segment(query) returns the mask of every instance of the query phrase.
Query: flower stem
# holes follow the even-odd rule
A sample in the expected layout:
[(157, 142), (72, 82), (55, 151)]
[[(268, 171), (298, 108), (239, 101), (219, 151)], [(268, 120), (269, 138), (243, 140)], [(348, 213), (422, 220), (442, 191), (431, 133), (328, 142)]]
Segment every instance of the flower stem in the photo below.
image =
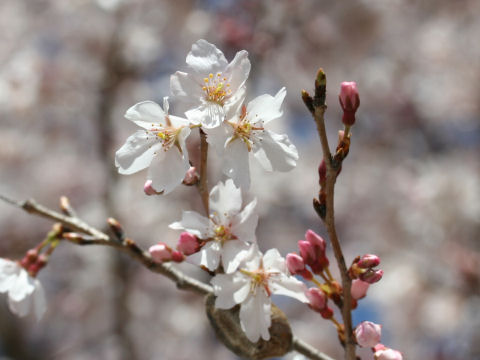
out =
[(348, 274), (347, 269), (341, 247), (336, 232), (334, 217), (334, 190), (338, 169), (333, 167), (331, 153), (329, 148), (325, 125), (324, 116), (326, 105), (320, 105), (315, 107), (314, 117), (316, 124), (322, 147), (324, 160), (327, 168), (327, 176), (325, 189), (326, 195), (326, 214), (324, 220), (341, 275), (343, 291), (343, 304), (341, 308), (343, 321), (345, 328), (345, 360), (356, 360), (356, 344), (353, 336), (351, 310), (351, 280)]
[(208, 143), (206, 139), (206, 135), (204, 131), (200, 127), (200, 138), (201, 142), (200, 147), (200, 180), (198, 184), (198, 188), (207, 217), (209, 214), (209, 196), (207, 180), (208, 176), (207, 173), (208, 165), (207, 167), (208, 151)]

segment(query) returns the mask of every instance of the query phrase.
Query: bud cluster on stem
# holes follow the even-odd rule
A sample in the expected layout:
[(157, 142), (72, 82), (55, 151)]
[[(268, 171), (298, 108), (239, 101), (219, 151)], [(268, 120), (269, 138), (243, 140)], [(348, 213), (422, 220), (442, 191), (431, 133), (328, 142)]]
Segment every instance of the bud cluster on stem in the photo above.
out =
[(370, 284), (377, 282), (382, 278), (384, 271), (379, 269), (378, 270), (372, 269), (380, 264), (380, 259), (378, 256), (371, 254), (366, 254), (362, 256), (357, 256), (354, 260), (349, 270), (348, 269), (349, 276), (353, 279), (359, 279)]

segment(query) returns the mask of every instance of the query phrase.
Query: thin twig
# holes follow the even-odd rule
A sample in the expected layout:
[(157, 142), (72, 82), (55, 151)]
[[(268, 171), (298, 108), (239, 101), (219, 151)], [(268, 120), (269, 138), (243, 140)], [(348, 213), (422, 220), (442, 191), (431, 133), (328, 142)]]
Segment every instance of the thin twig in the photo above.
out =
[[(23, 202), (19, 202), (0, 194), (0, 199), (6, 202), (24, 210), (29, 213), (50, 219), (63, 224), (68, 228), (87, 234), (87, 236), (65, 236), (65, 240), (75, 244), (83, 246), (98, 245), (112, 247), (124, 252), (134, 259), (142, 264), (151, 271), (161, 274), (174, 281), (179, 289), (191, 290), (200, 294), (206, 295), (213, 292), (213, 288), (209, 285), (184, 274), (183, 272), (175, 268), (172, 263), (158, 263), (153, 260), (149, 253), (139, 248), (137, 244), (130, 239), (126, 238), (123, 242), (115, 241), (108, 235), (92, 227), (78, 218), (64, 215), (47, 208), (39, 204), (32, 199)], [(293, 337), (292, 349), (304, 355), (313, 360), (335, 360), (294, 336)]]
[(0, 194), (1, 199), (22, 209), (31, 214), (37, 215), (61, 223), (70, 229), (93, 236), (92, 238), (84, 239), (67, 240), (79, 245), (102, 245), (116, 248), (126, 253), (131, 257), (141, 263), (150, 270), (164, 275), (174, 281), (179, 288), (191, 290), (195, 291), (201, 294), (207, 294), (212, 292), (212, 287), (184, 274), (168, 263), (157, 263), (153, 261), (149, 253), (140, 249), (132, 240), (121, 242), (114, 241), (106, 234), (92, 227), (80, 219), (75, 217), (66, 216), (45, 207), (39, 204), (32, 199), (22, 202), (18, 202)]
[(292, 347), (294, 350), (311, 359), (320, 360), (334, 360), (334, 359), (323, 353), (319, 351), (315, 348), (294, 336), (292, 342)]
[(200, 128), (200, 137), (201, 141), (200, 148), (201, 155), (200, 164), (200, 180), (198, 184), (198, 188), (202, 201), (207, 217), (209, 214), (209, 194), (207, 181), (208, 179), (207, 165), (208, 155), (208, 143), (206, 139), (206, 135), (204, 131)]
[(345, 262), (343, 254), (336, 232), (334, 216), (334, 190), (336, 179), (338, 172), (338, 168), (333, 167), (331, 154), (328, 143), (328, 139), (326, 133), (324, 118), (325, 106), (319, 106), (315, 108), (314, 117), (322, 146), (324, 159), (327, 170), (327, 175), (325, 193), (326, 191), (326, 215), (324, 221), (332, 246), (334, 253), (341, 274), (343, 293), (342, 316), (344, 325), (345, 341), (345, 354), (347, 360), (355, 360), (356, 356), (355, 352), (356, 348), (356, 344), (353, 337), (351, 313), (351, 282)]

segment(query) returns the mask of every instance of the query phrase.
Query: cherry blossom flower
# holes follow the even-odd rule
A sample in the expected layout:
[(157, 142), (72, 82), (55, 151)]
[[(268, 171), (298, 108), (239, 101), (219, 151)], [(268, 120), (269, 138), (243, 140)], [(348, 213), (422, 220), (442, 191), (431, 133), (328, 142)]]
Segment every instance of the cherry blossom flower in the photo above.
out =
[(194, 43), (186, 59), (191, 72), (187, 73), (178, 71), (171, 77), (170, 85), (173, 97), (188, 105), (189, 109), (186, 113), (187, 118), (196, 122), (200, 122), (205, 128), (211, 128), (219, 126), (223, 120), (234, 115), (245, 98), (245, 82), (248, 77), (251, 67), (247, 51), (243, 50), (237, 53), (234, 59), (229, 64), (223, 53), (212, 44), (202, 39)]
[(250, 247), (249, 243), (256, 242), (255, 230), (258, 222), (258, 216), (255, 210), (256, 200), (252, 201), (241, 210), (242, 201), (241, 190), (235, 187), (233, 180), (229, 179), (224, 183), (219, 183), (211, 190), (209, 198), (210, 206), (210, 214), (209, 219), (193, 211), (183, 211), (182, 221), (171, 223), (170, 228), (178, 230), (185, 230), (206, 243), (200, 251), (187, 257), (187, 261), (199, 266), (204, 266), (212, 271), (218, 268), (221, 259), (225, 273), (233, 273), (247, 254)]
[(262, 95), (249, 102), (247, 106), (243, 106), (241, 111), (233, 119), (228, 119), (219, 127), (212, 129), (205, 129), (208, 135), (207, 140), (217, 151), (222, 158), (222, 170), (224, 174), (233, 179), (236, 185), (246, 189), (250, 187), (249, 153), (252, 153), (265, 170), (286, 172), (294, 168), (298, 159), (298, 151), (290, 141), (287, 135), (281, 135), (264, 128), (267, 123), (282, 116), (281, 106), (286, 95), (286, 89), (282, 88), (274, 97), (267, 94)]
[(0, 259), (0, 293), (8, 293), (8, 304), (11, 311), (20, 317), (24, 317), (33, 311), (38, 321), (42, 317), (46, 310), (46, 303), (44, 291), (42, 285), (37, 279), (33, 277), (17, 262), (5, 259)]
[(157, 193), (169, 194), (177, 185), (181, 184), (190, 166), (185, 141), (191, 131), (188, 120), (168, 114), (168, 100), (164, 97), (164, 109), (154, 102), (146, 101), (138, 103), (127, 110), (125, 117), (144, 129), (137, 131), (127, 139), (124, 145), (116, 152), (115, 163), (120, 174), (132, 174), (149, 167), (149, 175), (147, 179), (151, 180), (150, 187)]
[(271, 325), (271, 294), (290, 296), (304, 303), (309, 303), (305, 293), (307, 289), (303, 283), (288, 274), (287, 267), (284, 259), (276, 249), (270, 249), (262, 256), (255, 243), (250, 247), (250, 254), (234, 274), (218, 274), (211, 280), (216, 298), (215, 307), (222, 309), (229, 309), (240, 303), (240, 324), (248, 339), (252, 342), (257, 342), (261, 336), (267, 342), (270, 338), (269, 329)]

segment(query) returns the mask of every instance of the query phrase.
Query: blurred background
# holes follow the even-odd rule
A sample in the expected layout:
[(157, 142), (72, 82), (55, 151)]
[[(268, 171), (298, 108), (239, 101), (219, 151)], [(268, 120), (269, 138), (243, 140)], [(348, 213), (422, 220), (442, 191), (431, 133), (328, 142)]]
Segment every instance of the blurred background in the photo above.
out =
[[(326, 234), (310, 203), (318, 191), (317, 168), (322, 155), (314, 123), (301, 101), (300, 90), (312, 90), (316, 69), (324, 67), (328, 81), (327, 125), (332, 148), (341, 125), (341, 112), (337, 98), (341, 81), (357, 81), (362, 101), (353, 130), (351, 150), (336, 186), (337, 227), (348, 264), (356, 255), (371, 253), (380, 254), (385, 275), (354, 312), (354, 323), (367, 320), (383, 324), (383, 343), (404, 353), (406, 359), (443, 360), (480, 359), (480, 80), (480, 2), (475, 0), (388, 1), (262, 0), (162, 0), (2, 0), (0, 4), (0, 193), (19, 200), (31, 197), (52, 208), (57, 208), (60, 195), (67, 195), (81, 217), (101, 229), (109, 215), (119, 219), (130, 236), (145, 248), (161, 240), (174, 244), (179, 234), (166, 226), (180, 218), (182, 209), (202, 210), (194, 188), (180, 187), (167, 196), (147, 197), (142, 191), (147, 172), (118, 177), (114, 165), (114, 154), (136, 127), (122, 117), (128, 107), (146, 99), (159, 102), (169, 94), (169, 76), (177, 70), (186, 70), (185, 58), (193, 42), (202, 37), (220, 47), (230, 61), (240, 49), (248, 50), (252, 64), (246, 100), (264, 93), (275, 94), (282, 85), (288, 89), (284, 117), (271, 128), (288, 133), (301, 155), (296, 169), (288, 173), (266, 173), (252, 160), (252, 186), (244, 201), (258, 197), (260, 216), (257, 234), (262, 251), (275, 246), (284, 254), (294, 250), (308, 228)], [(151, 272), (113, 250), (96, 247), (85, 248), (62, 243), (39, 276), (47, 292), (48, 310), (42, 321), (15, 318), (7, 309), (5, 294), (0, 297), (0, 358), (70, 360), (105, 359), (237, 359), (217, 341), (206, 319), (202, 296), (177, 290), (172, 282)], [(17, 259), (43, 239), (52, 224), (0, 202), (0, 256)], [(335, 358), (343, 358), (334, 327), (304, 306), (281, 297), (275, 302), (288, 314), (295, 334)], [(220, 180), (217, 157), (212, 153), (210, 185)], [(189, 137), (191, 155), (198, 149), (198, 139)], [(370, 351), (360, 351), (363, 360), (373, 359)], [(181, 265), (190, 274), (194, 269)]]

